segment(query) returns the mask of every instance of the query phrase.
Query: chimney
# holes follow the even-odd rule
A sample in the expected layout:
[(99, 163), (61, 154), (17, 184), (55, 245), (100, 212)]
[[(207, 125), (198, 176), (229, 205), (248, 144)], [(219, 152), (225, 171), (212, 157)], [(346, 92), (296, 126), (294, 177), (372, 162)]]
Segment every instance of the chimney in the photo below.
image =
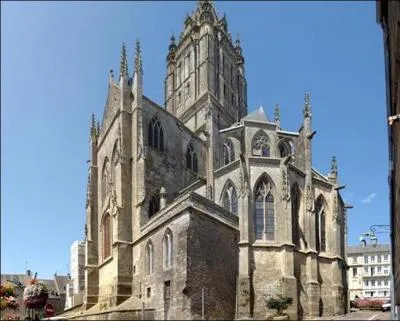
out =
[(26, 272), (27, 276), (31, 277), (29, 276), (31, 276), (31, 271), (29, 268)]

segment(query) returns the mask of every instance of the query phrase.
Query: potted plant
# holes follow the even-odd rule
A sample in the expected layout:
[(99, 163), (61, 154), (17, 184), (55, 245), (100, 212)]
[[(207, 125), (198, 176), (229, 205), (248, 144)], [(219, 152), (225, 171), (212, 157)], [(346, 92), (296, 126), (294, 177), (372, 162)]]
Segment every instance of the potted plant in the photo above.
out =
[(266, 300), (266, 302), (268, 309), (272, 309), (276, 310), (276, 316), (273, 317), (273, 320), (288, 320), (290, 319), (288, 315), (289, 314), (284, 313), (284, 309), (285, 311), (293, 301), (294, 300), (290, 297), (286, 297), (281, 295), (279, 295), (275, 297), (271, 297)]

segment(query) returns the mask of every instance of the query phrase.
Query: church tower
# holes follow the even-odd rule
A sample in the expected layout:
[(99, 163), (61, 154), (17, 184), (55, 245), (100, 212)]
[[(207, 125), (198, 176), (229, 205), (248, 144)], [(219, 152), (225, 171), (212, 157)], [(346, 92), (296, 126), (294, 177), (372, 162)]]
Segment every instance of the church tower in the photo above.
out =
[(239, 38), (233, 43), (232, 38), (228, 31), (226, 17), (218, 18), (213, 2), (208, 0), (198, 1), (195, 11), (186, 18), (183, 31), (180, 36), (178, 42), (172, 35), (167, 58), (167, 73), (165, 83), (165, 101), (166, 109), (172, 114), (184, 122), (194, 133), (206, 128), (206, 102), (210, 100), (217, 112), (218, 130), (232, 125), (247, 114), (247, 85), (245, 76), (244, 61)]

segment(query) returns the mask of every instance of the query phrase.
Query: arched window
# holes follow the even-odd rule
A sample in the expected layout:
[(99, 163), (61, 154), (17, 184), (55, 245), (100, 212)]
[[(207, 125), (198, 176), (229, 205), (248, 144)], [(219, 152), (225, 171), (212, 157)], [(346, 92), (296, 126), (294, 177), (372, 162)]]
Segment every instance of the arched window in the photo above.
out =
[(237, 193), (235, 187), (231, 184), (229, 184), (225, 189), (223, 193), (223, 200), (222, 198), (223, 207), (228, 211), (236, 215), (238, 215), (238, 202)]
[(252, 141), (252, 145), (253, 155), (257, 156), (268, 157), (270, 156), (270, 145), (268, 137), (265, 133), (265, 132), (260, 130), (260, 131), (255, 134)]
[(160, 210), (160, 195), (159, 191), (156, 191), (150, 199), (149, 204), (149, 208), (148, 212), (149, 218), (153, 216), (154, 214)]
[(319, 252), (325, 252), (326, 250), (326, 225), (325, 227), (326, 221), (326, 216), (324, 207), (324, 200), (322, 196), (319, 196), (315, 204), (315, 220), (316, 242), (316, 250)]
[(281, 158), (287, 157), (293, 153), (292, 148), (293, 143), (291, 141), (287, 140), (282, 140), (278, 145), (279, 153)]
[(300, 234), (299, 217), (300, 199), (301, 199), (300, 195), (300, 191), (298, 186), (299, 185), (295, 184), (291, 187), (291, 210), (292, 216), (291, 214), (292, 220), (292, 243), (298, 246), (300, 245)]
[(198, 167), (197, 156), (194, 149), (193, 145), (190, 143), (187, 149), (186, 154), (186, 167), (191, 170), (197, 173)]
[(154, 270), (154, 249), (153, 245), (151, 241), (149, 241), (146, 246), (146, 274), (152, 274)]
[(234, 153), (234, 148), (231, 139), (226, 139), (223, 146), (224, 156), (224, 165), (226, 165), (234, 161), (235, 156)]
[(102, 237), (103, 243), (102, 241), (103, 251), (103, 260), (107, 259), (111, 254), (111, 227), (110, 216), (107, 212), (104, 217), (103, 219), (102, 226)]
[(102, 173), (101, 190), (101, 194), (102, 204), (104, 204), (104, 202), (109, 191), (110, 187), (111, 171), (111, 167), (107, 157), (106, 157), (104, 161), (103, 169)]
[(172, 245), (172, 232), (168, 229), (164, 236), (163, 245), (164, 243), (164, 268), (168, 268), (172, 267), (173, 250)]
[(148, 145), (161, 151), (165, 150), (164, 149), (164, 137), (163, 130), (159, 121), (156, 117), (153, 117), (150, 122), (148, 126)]
[(275, 240), (275, 210), (273, 193), (271, 185), (265, 177), (263, 177), (256, 187), (255, 200), (255, 234), (256, 240)]

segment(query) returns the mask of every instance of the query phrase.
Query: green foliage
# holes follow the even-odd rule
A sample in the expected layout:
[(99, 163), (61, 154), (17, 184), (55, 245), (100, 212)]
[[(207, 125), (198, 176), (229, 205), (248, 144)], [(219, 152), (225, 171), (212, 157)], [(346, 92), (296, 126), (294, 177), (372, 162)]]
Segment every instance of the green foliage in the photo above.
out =
[(278, 315), (282, 315), (284, 310), (286, 310), (293, 301), (294, 300), (290, 297), (285, 297), (281, 295), (278, 295), (278, 297), (272, 297), (267, 300), (266, 299), (267, 306), (269, 309), (273, 309), (277, 310)]

